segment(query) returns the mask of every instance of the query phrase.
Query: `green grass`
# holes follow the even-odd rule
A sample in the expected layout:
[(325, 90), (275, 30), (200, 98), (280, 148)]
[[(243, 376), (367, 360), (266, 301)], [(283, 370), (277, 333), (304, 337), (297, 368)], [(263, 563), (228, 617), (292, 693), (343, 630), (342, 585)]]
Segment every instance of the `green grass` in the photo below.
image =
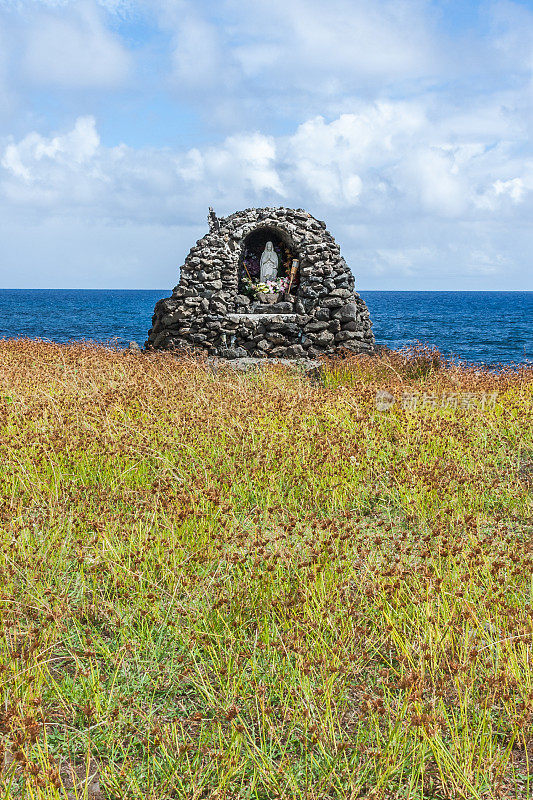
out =
[[(246, 375), (162, 354), (147, 356), (98, 347), (8, 341), (0, 343), (0, 523), (1, 621), (0, 663), (2, 759), (0, 798), (151, 798), (444, 799), (527, 798), (533, 796), (533, 537), (530, 490), (533, 470), (531, 431), (532, 369), (488, 371), (444, 364), (428, 350), (329, 364), (317, 380), (273, 365)], [(396, 400), (387, 412), (376, 409), (376, 390), (389, 391)], [(415, 407), (403, 407), (401, 395), (419, 397)]]

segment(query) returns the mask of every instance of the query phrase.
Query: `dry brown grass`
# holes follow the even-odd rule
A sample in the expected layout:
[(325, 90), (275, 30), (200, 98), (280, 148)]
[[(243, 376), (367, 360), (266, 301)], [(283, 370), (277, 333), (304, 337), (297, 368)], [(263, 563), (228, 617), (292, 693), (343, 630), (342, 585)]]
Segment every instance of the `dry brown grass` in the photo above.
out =
[[(532, 536), (530, 501), (532, 367), (497, 371), (443, 365), (437, 354), (427, 350), (331, 363), (317, 379), (275, 365), (247, 375), (164, 354), (143, 355), (88, 345), (64, 346), (20, 340), (0, 342), (0, 515), (2, 743), (4, 764), (0, 797), (207, 798), (406, 798), (410, 800), (524, 798), (533, 795)], [(387, 391), (395, 400), (388, 411), (376, 410), (376, 391)]]

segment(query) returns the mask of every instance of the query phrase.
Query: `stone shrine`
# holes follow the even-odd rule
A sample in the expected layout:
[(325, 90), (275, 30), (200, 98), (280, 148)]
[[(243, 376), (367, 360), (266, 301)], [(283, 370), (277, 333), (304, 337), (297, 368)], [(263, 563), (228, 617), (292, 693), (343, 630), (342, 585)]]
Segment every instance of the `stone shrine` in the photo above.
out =
[(180, 279), (171, 296), (157, 302), (146, 347), (189, 352), (200, 352), (223, 358), (314, 358), (347, 350), (353, 353), (372, 353), (376, 349), (367, 306), (354, 290), (354, 278), (325, 224), (301, 209), (264, 208), (250, 209), (219, 219), (211, 208), (208, 215), (209, 231), (190, 251), (181, 270)]

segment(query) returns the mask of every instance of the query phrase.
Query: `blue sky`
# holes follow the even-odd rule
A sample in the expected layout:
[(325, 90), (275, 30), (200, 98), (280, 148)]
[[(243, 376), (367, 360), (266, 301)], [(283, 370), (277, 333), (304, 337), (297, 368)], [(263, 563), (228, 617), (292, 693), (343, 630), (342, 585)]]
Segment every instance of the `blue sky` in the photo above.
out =
[(250, 206), (301, 206), (328, 223), (362, 289), (531, 289), (533, 238), (533, 3), (405, 0), (217, 0), (0, 0), (0, 287), (171, 288), (177, 281), (178, 269), (191, 245), (205, 232), (209, 204), (221, 215)]

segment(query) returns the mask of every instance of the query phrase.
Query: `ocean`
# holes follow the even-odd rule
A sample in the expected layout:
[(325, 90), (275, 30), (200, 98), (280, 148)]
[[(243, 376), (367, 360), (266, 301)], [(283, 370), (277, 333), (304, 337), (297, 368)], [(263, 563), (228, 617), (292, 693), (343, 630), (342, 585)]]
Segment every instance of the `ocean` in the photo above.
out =
[[(417, 342), (437, 346), (446, 357), (452, 356), (465, 361), (492, 365), (500, 363), (522, 363), (533, 358), (533, 296), (531, 292), (395, 291), (359, 291), (369, 309), (377, 342), (394, 349)], [(125, 346), (131, 341), (144, 345), (156, 301), (170, 294), (169, 290), (116, 290), (54, 289), (22, 290), (0, 290), (0, 338), (27, 337), (62, 342), (89, 340)]]

